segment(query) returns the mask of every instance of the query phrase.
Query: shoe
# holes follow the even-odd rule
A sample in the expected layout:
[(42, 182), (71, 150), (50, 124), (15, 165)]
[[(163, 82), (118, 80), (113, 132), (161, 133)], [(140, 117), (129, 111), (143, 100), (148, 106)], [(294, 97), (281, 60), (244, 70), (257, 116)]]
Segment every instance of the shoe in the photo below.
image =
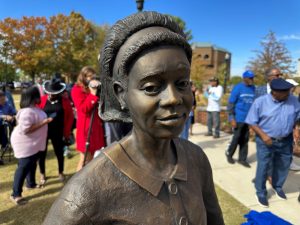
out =
[(65, 179), (65, 175), (63, 174), (59, 174), (59, 177), (58, 177), (61, 182), (64, 182)]
[(234, 164), (235, 162), (232, 157), (228, 156), (226, 156), (227, 158), (227, 162), (231, 164)]
[(289, 169), (293, 171), (300, 171), (300, 165), (297, 164), (293, 162), (295, 161), (292, 161)]
[(284, 190), (277, 191), (277, 190), (273, 188), (273, 190), (275, 193), (277, 197), (278, 198), (283, 200), (287, 200), (287, 198), (284, 192), (282, 191)]
[(250, 164), (246, 161), (238, 161), (238, 163), (247, 168), (251, 168)]
[(26, 186), (25, 189), (28, 190), (40, 189), (42, 186), (37, 184), (35, 186), (29, 187)]
[(259, 205), (265, 208), (268, 208), (269, 206), (269, 205), (268, 201), (266, 197), (260, 197), (256, 195), (256, 198)]
[(2, 161), (0, 158), (0, 165), (4, 165), (3, 159)]
[(214, 135), (213, 138), (216, 138), (214, 139), (220, 138), (220, 135)]
[(15, 204), (18, 205), (25, 205), (28, 201), (22, 197), (20, 196), (18, 197), (10, 196), (10, 200)]
[(45, 175), (41, 175), (40, 180), (40, 186), (44, 186), (46, 182), (46, 178)]
[(211, 133), (208, 133), (204, 134), (204, 136), (213, 136), (213, 134)]
[(300, 202), (300, 193), (298, 197), (298, 202)]

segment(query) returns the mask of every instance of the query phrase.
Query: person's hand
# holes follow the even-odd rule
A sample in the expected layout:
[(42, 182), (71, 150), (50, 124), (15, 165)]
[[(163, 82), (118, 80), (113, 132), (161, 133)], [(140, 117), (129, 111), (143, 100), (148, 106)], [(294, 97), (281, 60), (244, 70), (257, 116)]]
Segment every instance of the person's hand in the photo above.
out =
[(100, 84), (100, 81), (96, 80), (91, 80), (89, 83), (89, 89), (91, 94), (95, 95), (97, 94), (97, 90)]
[(300, 129), (299, 131), (300, 128), (296, 127), (295, 129), (294, 127), (293, 134), (293, 138), (295, 143), (297, 143), (299, 141), (300, 137)]
[(272, 145), (272, 141), (271, 137), (268, 136), (268, 135), (264, 135), (261, 137), (263, 141), (267, 146), (271, 146)]
[(46, 118), (43, 122), (45, 123), (43, 124), (47, 124), (53, 121), (53, 118), (49, 117), (50, 118)]
[(236, 128), (237, 126), (236, 120), (234, 118), (233, 120), (232, 118), (231, 123), (232, 128)]
[(9, 122), (12, 122), (14, 119), (14, 117), (10, 115), (5, 115), (5, 120)]

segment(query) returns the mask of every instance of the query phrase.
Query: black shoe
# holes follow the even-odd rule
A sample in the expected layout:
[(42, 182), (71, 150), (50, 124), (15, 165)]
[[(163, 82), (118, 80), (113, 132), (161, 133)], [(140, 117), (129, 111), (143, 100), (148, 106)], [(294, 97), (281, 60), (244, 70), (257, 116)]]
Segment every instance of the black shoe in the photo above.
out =
[(269, 207), (269, 205), (268, 201), (266, 197), (260, 197), (256, 195), (257, 200), (258, 204), (265, 208)]
[(3, 159), (2, 161), (0, 158), (0, 165), (4, 165)]
[(228, 163), (232, 164), (236, 163), (235, 162), (232, 157), (228, 156), (226, 156), (227, 158)]
[(213, 136), (213, 134), (211, 133), (208, 133), (204, 134), (204, 136)]
[(238, 163), (247, 168), (251, 168), (250, 164), (246, 161), (238, 161)]
[(214, 135), (213, 138), (216, 138), (214, 139), (220, 138), (220, 135)]
[(284, 190), (281, 190), (277, 191), (277, 190), (273, 188), (273, 190), (275, 193), (277, 197), (278, 198), (282, 200), (287, 200), (287, 198), (284, 192), (282, 191)]

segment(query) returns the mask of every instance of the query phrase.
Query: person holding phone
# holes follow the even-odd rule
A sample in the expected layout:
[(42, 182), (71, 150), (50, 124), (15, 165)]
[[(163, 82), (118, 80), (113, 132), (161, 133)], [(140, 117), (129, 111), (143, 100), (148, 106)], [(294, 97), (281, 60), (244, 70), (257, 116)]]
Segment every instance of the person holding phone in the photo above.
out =
[(63, 91), (65, 90), (66, 86), (57, 76), (51, 80), (45, 81), (43, 85), (43, 88), (46, 95), (42, 96), (40, 105), (38, 106), (47, 114), (48, 118), (52, 118), (53, 120), (51, 124), (49, 124), (48, 130), (46, 150), (41, 154), (39, 161), (40, 173), (41, 173), (40, 184), (43, 185), (45, 184), (46, 180), (45, 162), (47, 153), (48, 140), (51, 140), (54, 150), (56, 156), (58, 161), (58, 166), (59, 180), (63, 182), (65, 177), (63, 173), (64, 169), (64, 149), (63, 151), (65, 145), (64, 140), (67, 141), (70, 137), (72, 125), (74, 117), (71, 103), (69, 99), (62, 96)]
[[(77, 79), (77, 82), (74, 86), (71, 91), (71, 95), (76, 109), (77, 114), (76, 131), (76, 148), (80, 153), (80, 159), (77, 166), (77, 171), (81, 170), (84, 165), (92, 160), (95, 152), (105, 146), (104, 135), (103, 123), (98, 114), (99, 96), (97, 96), (97, 92), (99, 88), (100, 83), (96, 78), (96, 72), (92, 67), (86, 66), (81, 69)], [(90, 131), (89, 143), (89, 147), (90, 148), (86, 149), (86, 144), (88, 137), (89, 129)], [(91, 120), (93, 111), (94, 109), (94, 118), (91, 124)], [(84, 155), (87, 150), (86, 159)]]
[(10, 198), (15, 204), (20, 205), (27, 203), (27, 200), (22, 197), (22, 187), (26, 178), (26, 187), (31, 189), (40, 187), (35, 180), (35, 172), (40, 152), (45, 150), (48, 124), (52, 122), (52, 118), (47, 118), (47, 115), (35, 105), (40, 103), (40, 94), (38, 89), (35, 85), (27, 89), (23, 89), (21, 96), (20, 109), (16, 117), (17, 125), (12, 133), (11, 140), (11, 144), (14, 151), (14, 155), (18, 160), (18, 166), (15, 172), (13, 184), (13, 189)]

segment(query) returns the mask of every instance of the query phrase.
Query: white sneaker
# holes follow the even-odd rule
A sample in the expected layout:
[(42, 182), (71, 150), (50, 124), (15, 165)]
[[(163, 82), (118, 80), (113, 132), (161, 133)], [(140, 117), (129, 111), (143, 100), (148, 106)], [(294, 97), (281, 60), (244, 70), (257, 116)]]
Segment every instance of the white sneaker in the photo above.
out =
[(300, 165), (297, 164), (292, 161), (290, 166), (290, 170), (295, 171), (300, 171)]

